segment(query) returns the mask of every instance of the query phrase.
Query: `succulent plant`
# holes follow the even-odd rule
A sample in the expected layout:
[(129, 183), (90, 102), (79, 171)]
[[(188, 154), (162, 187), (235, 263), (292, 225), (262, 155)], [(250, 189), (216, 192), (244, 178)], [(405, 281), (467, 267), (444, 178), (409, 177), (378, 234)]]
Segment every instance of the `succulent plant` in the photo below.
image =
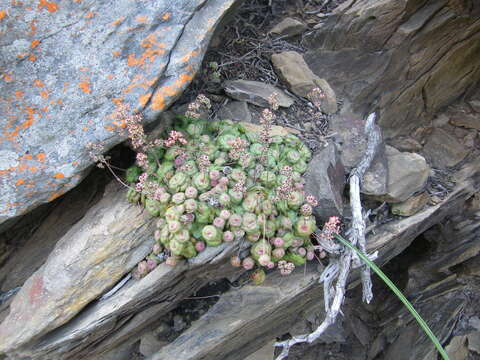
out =
[[(143, 205), (149, 214), (159, 218), (154, 236), (155, 244), (152, 253), (148, 259), (140, 263), (135, 271), (137, 276), (143, 276), (156, 267), (161, 251), (171, 255), (165, 261), (173, 266), (183, 258), (192, 258), (207, 247), (246, 239), (252, 243), (249, 256), (242, 260), (238, 257), (232, 257), (231, 264), (249, 270), (258, 267), (252, 278), (255, 283), (261, 283), (266, 276), (262, 268), (271, 269), (277, 266), (281, 272), (286, 273), (314, 258), (314, 251), (309, 238), (316, 228), (315, 220), (312, 215), (313, 209), (303, 191), (304, 183), (302, 176), (311, 157), (309, 149), (295, 135), (272, 136), (267, 146), (261, 140), (257, 132), (248, 130), (240, 123), (182, 118), (179, 126), (175, 129), (187, 142), (180, 144), (155, 146), (147, 152), (147, 162), (138, 163), (127, 170), (126, 181), (131, 187), (127, 194), (127, 200)], [(287, 173), (281, 170), (288, 167)]]

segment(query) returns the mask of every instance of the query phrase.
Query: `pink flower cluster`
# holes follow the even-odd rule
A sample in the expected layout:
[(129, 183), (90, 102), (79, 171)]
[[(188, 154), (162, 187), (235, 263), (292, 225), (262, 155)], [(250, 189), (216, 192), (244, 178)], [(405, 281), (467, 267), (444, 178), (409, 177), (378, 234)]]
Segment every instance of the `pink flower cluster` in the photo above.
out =
[(201, 171), (207, 171), (207, 170), (211, 164), (210, 159), (209, 161), (209, 156), (205, 154), (203, 154), (199, 156), (198, 161), (198, 167), (199, 167)]
[(147, 170), (148, 168), (148, 158), (146, 154), (141, 152), (138, 152), (136, 156), (136, 161), (137, 163), (142, 169)]
[(185, 114), (185, 116), (198, 119), (200, 116), (200, 109), (203, 108), (207, 110), (208, 111), (211, 107), (211, 102), (205, 95), (201, 94), (197, 96), (196, 100), (188, 105), (188, 109)]
[(307, 195), (306, 198), (306, 202), (313, 207), (316, 207), (318, 204), (318, 202), (314, 195)]
[(278, 267), (280, 271), (281, 275), (288, 275), (292, 273), (295, 268), (295, 265), (291, 262), (289, 262), (282, 260), (278, 262)]
[(146, 181), (148, 177), (148, 174), (144, 172), (139, 176), (138, 181), (135, 188), (137, 192), (140, 192), (144, 189)]
[(236, 160), (240, 159), (245, 156), (246, 156), (246, 153), (247, 141), (239, 137), (238, 137), (233, 140), (229, 142), (229, 145), (233, 147), (232, 148), (229, 152), (229, 157), (234, 160)]
[(338, 216), (333, 216), (328, 219), (328, 220), (324, 225), (324, 226), (320, 235), (323, 239), (330, 241), (333, 240), (335, 234), (338, 234), (340, 231), (341, 222)]
[(281, 175), (283, 175), (286, 177), (282, 181), (281, 185), (277, 187), (276, 191), (277, 197), (281, 200), (285, 200), (289, 198), (291, 194), (294, 190), (294, 187), (292, 175), (292, 167), (291, 167), (287, 165), (280, 170)]
[(187, 141), (182, 133), (178, 131), (172, 130), (169, 135), (169, 137), (166, 141), (165, 139), (164, 146), (166, 147), (170, 147), (174, 146), (177, 142), (182, 145), (186, 145), (187, 143)]
[(117, 120), (123, 119), (127, 129), (129, 139), (130, 138), (133, 148), (137, 150), (142, 149), (147, 146), (147, 137), (144, 132), (142, 124), (142, 118), (141, 114), (134, 114), (130, 113), (128, 106), (124, 104), (120, 104), (117, 108), (113, 116)]

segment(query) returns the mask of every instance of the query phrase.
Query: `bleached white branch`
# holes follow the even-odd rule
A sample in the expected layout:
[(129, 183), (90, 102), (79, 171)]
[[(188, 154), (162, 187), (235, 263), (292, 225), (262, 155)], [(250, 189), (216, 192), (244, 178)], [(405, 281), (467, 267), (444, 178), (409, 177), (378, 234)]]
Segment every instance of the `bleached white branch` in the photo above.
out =
[[(324, 291), (326, 315), (325, 319), (315, 331), (311, 333), (294, 337), (288, 340), (276, 343), (275, 347), (282, 347), (282, 352), (275, 360), (283, 360), (288, 356), (289, 350), (293, 345), (306, 342), (311, 343), (320, 337), (330, 325), (334, 323), (343, 303), (345, 295), (348, 276), (352, 267), (353, 254), (351, 250), (347, 249), (340, 255), (339, 260), (332, 258), (331, 263), (323, 272), (319, 280), (324, 280)], [(358, 246), (362, 252), (366, 254), (366, 242), (365, 235), (366, 227), (361, 205), (360, 192), (360, 184), (366, 171), (370, 166), (377, 152), (379, 146), (382, 140), (380, 128), (375, 124), (376, 114), (372, 113), (367, 117), (365, 128), (365, 132), (368, 138), (366, 151), (356, 168), (352, 170), (349, 181), (350, 185), (350, 204), (352, 212), (352, 219), (351, 228), (349, 232), (351, 244)], [(367, 303), (371, 301), (373, 294), (369, 267), (363, 265), (361, 276), (362, 280), (363, 298)], [(333, 288), (332, 284), (336, 276), (336, 281), (334, 294), (332, 303), (330, 307), (331, 292)], [(331, 249), (338, 253), (336, 247), (330, 246)], [(375, 253), (370, 257), (376, 257)]]

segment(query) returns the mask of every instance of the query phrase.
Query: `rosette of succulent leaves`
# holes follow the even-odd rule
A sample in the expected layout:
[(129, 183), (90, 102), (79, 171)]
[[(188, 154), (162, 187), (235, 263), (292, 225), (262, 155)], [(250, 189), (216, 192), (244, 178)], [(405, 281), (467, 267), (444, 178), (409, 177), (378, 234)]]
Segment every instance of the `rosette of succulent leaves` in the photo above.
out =
[(277, 268), (285, 275), (291, 273), (294, 268), (314, 258), (314, 249), (310, 239), (317, 226), (311, 208), (317, 205), (314, 197), (303, 192), (304, 182), (303, 177), (312, 154), (296, 135), (271, 136), (267, 139), (258, 131), (247, 130), (242, 123), (228, 121), (209, 121), (180, 117), (180, 123), (167, 139), (155, 141), (146, 153), (138, 154), (136, 164), (127, 170), (126, 180), (130, 187), (127, 197), (129, 201), (141, 204), (153, 216), (158, 217), (154, 248), (146, 260), (139, 264), (134, 273), (137, 277), (145, 275), (157, 265), (160, 253), (168, 253), (167, 264), (174, 265), (182, 258), (192, 258), (209, 246), (218, 246), (224, 242), (251, 241), (250, 256), (243, 259), (234, 256), (231, 261), (232, 265), (256, 270), (252, 278), (255, 283), (261, 283), (265, 276), (263, 269)]

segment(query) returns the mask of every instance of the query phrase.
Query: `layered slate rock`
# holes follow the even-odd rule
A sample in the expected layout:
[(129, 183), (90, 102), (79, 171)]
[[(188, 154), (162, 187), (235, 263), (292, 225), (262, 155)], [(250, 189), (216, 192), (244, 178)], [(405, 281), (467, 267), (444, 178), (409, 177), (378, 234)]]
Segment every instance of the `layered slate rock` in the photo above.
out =
[(0, 223), (29, 211), (40, 204), (55, 199), (73, 187), (83, 178), (85, 171), (92, 162), (88, 155), (87, 143), (95, 143), (105, 150), (125, 139), (125, 120), (114, 116), (120, 105), (128, 106), (130, 111), (140, 111), (145, 115), (145, 122), (151, 121), (179, 96), (195, 75), (214, 29), (236, 0), (163, 0), (159, 1), (107, 0), (93, 2), (77, 1), (42, 1), (32, 3), (8, 2), (8, 6), (0, 8), (0, 116), (4, 119), (0, 136)]
[(453, 136), (444, 130), (442, 129), (435, 129), (428, 139), (428, 140), (423, 149), (424, 154), (429, 158), (434, 167), (443, 168), (455, 166), (463, 160), (469, 153), (468, 149)]
[(320, 219), (325, 220), (332, 216), (338, 216), (343, 214), (343, 192), (345, 185), (345, 171), (344, 167), (334, 143), (329, 143), (327, 147), (315, 154), (310, 163), (309, 168), (305, 174), (305, 193), (312, 194), (318, 199), (318, 205), (314, 209), (314, 215)]
[(27, 280), (10, 305), (10, 313), (0, 325), (0, 353), (7, 352), (28, 342), (67, 322), (89, 303), (111, 287), (127, 272), (149, 253), (154, 242), (153, 237), (154, 223), (141, 208), (125, 200), (125, 193), (117, 183), (113, 183), (107, 187), (104, 198), (91, 208), (89, 212), (62, 237), (55, 247), (44, 265)]
[(231, 80), (225, 82), (224, 87), (226, 93), (234, 99), (251, 103), (258, 106), (269, 107), (269, 100), (272, 96), (276, 97), (279, 107), (289, 107), (294, 103), (294, 99), (287, 95), (280, 89), (272, 85), (258, 81), (244, 80)]
[(309, 50), (305, 55), (305, 60), (316, 75), (327, 80), (339, 95), (343, 95), (353, 100), (355, 107), (360, 113), (371, 111), (372, 104), (379, 109), (379, 120), (387, 138), (410, 134), (412, 130), (427, 123), (439, 109), (451, 103), (466, 91), (470, 91), (480, 79), (480, 5), (478, 1), (418, 0), (390, 0), (380, 1), (359, 0), (343, 2), (307, 39)]

